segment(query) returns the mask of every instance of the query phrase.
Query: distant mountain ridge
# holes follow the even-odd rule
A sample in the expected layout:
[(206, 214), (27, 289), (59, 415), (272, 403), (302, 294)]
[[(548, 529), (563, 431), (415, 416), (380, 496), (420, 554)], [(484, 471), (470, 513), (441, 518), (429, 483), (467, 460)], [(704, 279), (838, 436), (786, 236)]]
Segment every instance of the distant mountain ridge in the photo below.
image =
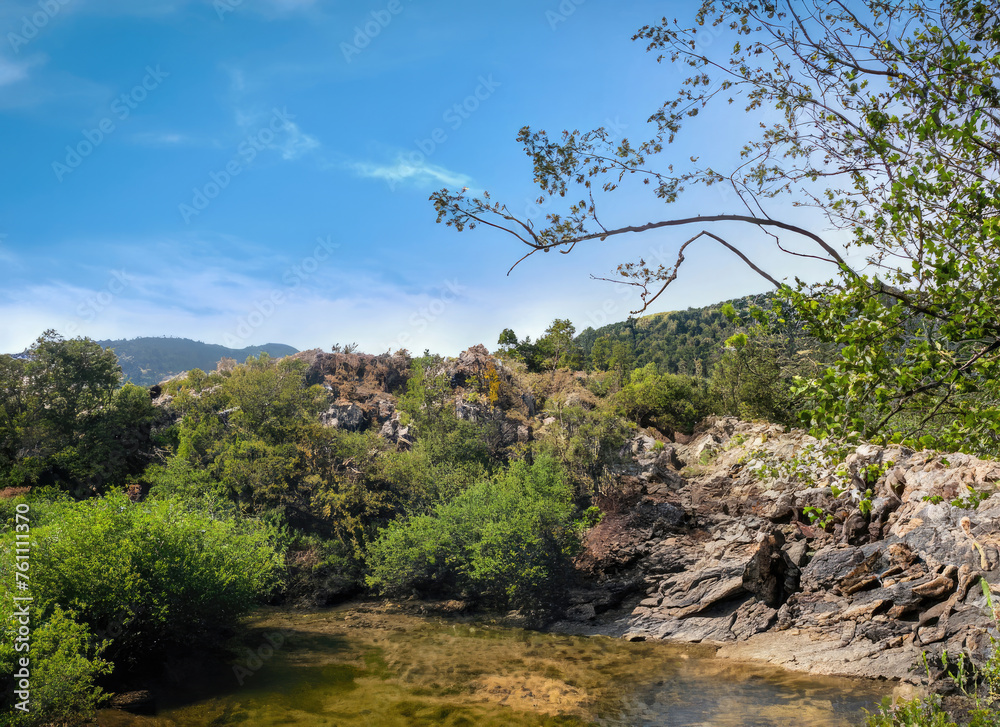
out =
[(252, 346), (241, 349), (234, 349), (184, 338), (169, 338), (141, 337), (129, 340), (111, 340), (97, 341), (103, 348), (115, 350), (127, 381), (142, 386), (150, 386), (174, 375), (197, 368), (206, 371), (213, 371), (221, 359), (229, 357), (242, 364), (248, 356), (257, 356), (264, 352), (275, 359), (299, 352), (296, 348), (284, 344), (270, 343), (260, 346)]

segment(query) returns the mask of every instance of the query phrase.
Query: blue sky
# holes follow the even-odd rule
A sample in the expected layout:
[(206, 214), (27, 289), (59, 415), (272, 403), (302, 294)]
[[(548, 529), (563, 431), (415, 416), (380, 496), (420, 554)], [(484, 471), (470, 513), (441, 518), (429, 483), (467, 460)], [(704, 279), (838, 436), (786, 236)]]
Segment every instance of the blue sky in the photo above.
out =
[[(541, 215), (532, 205), (531, 167), (514, 138), (524, 124), (550, 131), (611, 125), (634, 141), (650, 134), (646, 120), (683, 77), (630, 39), (635, 30), (663, 14), (664, 2), (585, 0), (509, 0), (505, 3), (288, 0), (6, 0), (0, 7), (0, 351), (21, 351), (45, 329), (102, 339), (167, 334), (235, 346), (281, 341), (303, 349), (353, 341), (372, 353), (402, 347), (453, 354), (479, 341), (492, 348), (503, 327), (536, 338), (553, 318), (571, 318), (579, 329), (625, 318), (637, 302), (625, 288), (589, 279), (610, 274), (620, 261), (641, 258), (670, 262), (685, 230), (594, 244), (568, 255), (536, 255), (507, 275), (507, 268), (525, 252), (516, 240), (486, 230), (459, 234), (437, 223), (428, 195), (441, 187), (485, 189), (517, 211)], [(705, 247), (688, 256), (682, 277), (652, 311), (683, 309), (763, 290), (767, 285), (724, 250)], [(669, 156), (682, 160), (695, 153), (721, 164), (735, 158), (750, 121), (732, 107), (691, 127)], [(669, 211), (637, 190), (610, 196), (604, 210), (610, 224), (639, 223), (672, 215), (740, 211), (731, 197), (706, 189)], [(765, 239), (745, 241), (774, 276), (830, 274), (772, 254)], [(671, 14), (693, 14), (693, 4), (676, 3)]]

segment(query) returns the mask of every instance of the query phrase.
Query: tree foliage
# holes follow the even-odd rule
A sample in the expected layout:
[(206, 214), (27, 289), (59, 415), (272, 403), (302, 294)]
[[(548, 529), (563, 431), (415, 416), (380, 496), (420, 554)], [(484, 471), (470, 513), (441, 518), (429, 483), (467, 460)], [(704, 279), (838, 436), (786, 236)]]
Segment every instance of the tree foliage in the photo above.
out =
[(533, 343), (530, 336), (518, 341), (516, 333), (510, 328), (505, 328), (499, 337), (497, 355), (523, 362), (529, 372), (554, 371), (559, 368), (581, 369), (583, 365), (583, 354), (575, 337), (576, 326), (569, 319), (554, 319), (539, 339)]
[(152, 459), (155, 446), (153, 431), (156, 415), (147, 391), (132, 385), (121, 386), (121, 372), (114, 354), (88, 339), (66, 340), (49, 330), (38, 339), (23, 360), (0, 355), (0, 486), (54, 486), (82, 498), (124, 485), (129, 478), (139, 474)]
[(715, 407), (709, 396), (707, 381), (685, 376), (659, 373), (655, 365), (651, 363), (632, 372), (629, 380), (616, 395), (615, 400), (621, 413), (640, 426), (654, 426), (662, 431), (671, 432), (678, 430), (690, 434), (695, 424), (708, 415), (715, 413)]
[[(240, 618), (268, 596), (278, 580), (281, 560), (274, 531), (258, 522), (238, 519), (189, 500), (165, 499), (135, 504), (119, 492), (78, 502), (66, 498), (49, 502), (31, 493), (30, 621), (31, 711), (12, 725), (79, 724), (102, 700), (101, 679), (115, 669), (121, 673), (139, 668), (155, 671), (179, 649), (217, 649), (226, 633), (238, 625)], [(17, 590), (15, 550), (25, 542), (16, 538), (11, 516), (17, 504), (25, 505), (24, 495), (16, 503), (5, 500), (0, 545), (0, 616), (0, 681), (6, 683), (1, 703), (7, 707), (14, 693), (7, 683), (24, 651), (16, 651), (14, 636), (20, 620), (13, 615), (14, 597), (25, 592)]]
[[(219, 628), (230, 627), (276, 584), (279, 562), (271, 531), (250, 520), (236, 521), (202, 509), (197, 502), (166, 500), (136, 504), (118, 492), (82, 503), (57, 504), (46, 525), (32, 529), (32, 594), (37, 615), (44, 619), (56, 604), (73, 609), (95, 634), (116, 634), (106, 655), (117, 663), (157, 654), (165, 655), (170, 648), (207, 642)], [(13, 568), (3, 567), (4, 586), (13, 593)], [(5, 559), (13, 564), (11, 534), (4, 540)]]
[(793, 424), (803, 404), (794, 391), (794, 378), (811, 376), (835, 359), (835, 354), (819, 341), (805, 334), (793, 309), (777, 300), (769, 310), (753, 305), (741, 316), (732, 304), (722, 305), (722, 312), (736, 327), (736, 332), (725, 341), (722, 355), (712, 369), (709, 388), (722, 413), (749, 419), (760, 419), (785, 424)]
[[(613, 139), (606, 129), (564, 133), (559, 140), (526, 127), (518, 134), (543, 194), (577, 200), (538, 227), (488, 197), (474, 198), (444, 190), (431, 196), (440, 219), (462, 231), (485, 223), (503, 228), (534, 252), (568, 251), (581, 242), (658, 229), (695, 227), (695, 234), (679, 245), (675, 264), (654, 266), (641, 260), (620, 266), (623, 282), (637, 287), (644, 308), (656, 300), (677, 276), (688, 245), (710, 239), (726, 247), (774, 285), (782, 287), (737, 244), (720, 236), (714, 222), (742, 223), (786, 252), (829, 262), (836, 275), (824, 284), (782, 288), (814, 335), (843, 348), (842, 356), (821, 377), (802, 383), (800, 393), (812, 401), (806, 420), (817, 430), (972, 449), (988, 453), (1000, 452), (1000, 286), (998, 282), (1000, 181), (1000, 87), (1000, 23), (995, 6), (981, 0), (833, 3), (810, 0), (706, 0), (690, 24), (667, 20), (644, 27), (635, 35), (664, 61), (687, 66), (692, 74), (650, 118), (654, 133), (642, 143)], [(598, 210), (611, 193), (636, 181), (669, 206), (691, 185), (730, 185), (738, 207), (703, 216), (681, 216), (614, 228), (603, 226)], [(737, 149), (741, 159), (726, 170), (700, 166), (690, 149), (671, 154), (686, 125), (706, 107), (737, 103), (762, 129)], [(817, 212), (811, 229), (768, 214), (775, 198), (786, 195)], [(813, 229), (842, 229), (866, 259), (865, 267), (850, 267), (842, 247)], [(708, 26), (723, 40), (710, 49), (698, 39)]]

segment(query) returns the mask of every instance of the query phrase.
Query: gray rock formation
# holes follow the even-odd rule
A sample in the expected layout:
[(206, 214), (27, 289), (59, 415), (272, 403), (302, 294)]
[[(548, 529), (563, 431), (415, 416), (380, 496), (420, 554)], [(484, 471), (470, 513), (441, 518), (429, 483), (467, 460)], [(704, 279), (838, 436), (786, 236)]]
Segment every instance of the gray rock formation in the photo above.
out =
[(333, 404), (328, 410), (320, 415), (320, 420), (325, 426), (352, 431), (358, 431), (367, 427), (369, 420), (364, 410), (360, 407), (353, 403)]
[(394, 444), (400, 449), (408, 449), (414, 444), (415, 440), (410, 432), (410, 428), (401, 425), (397, 414), (396, 416), (384, 422), (378, 434), (390, 443)]
[[(640, 639), (719, 643), (721, 656), (756, 659), (811, 673), (888, 678), (919, 682), (923, 676), (922, 651), (936, 664), (942, 651), (984, 659), (995, 629), (980, 582), (1000, 593), (1000, 496), (992, 495), (975, 509), (968, 509), (970, 489), (994, 491), (1000, 465), (961, 454), (942, 455), (896, 447), (856, 446), (843, 458), (824, 458), (815, 439), (796, 429), (786, 433), (776, 426), (718, 418), (684, 445), (660, 448), (640, 436), (628, 444), (632, 460), (621, 473), (643, 484), (640, 499), (630, 511), (609, 515), (587, 535), (579, 566), (597, 583), (590, 601), (576, 596), (567, 616), (586, 627), (561, 626)], [(836, 498), (834, 487), (872, 489), (872, 512), (863, 514), (848, 492)], [(818, 506), (831, 516), (825, 521), (811, 522), (805, 508)]]

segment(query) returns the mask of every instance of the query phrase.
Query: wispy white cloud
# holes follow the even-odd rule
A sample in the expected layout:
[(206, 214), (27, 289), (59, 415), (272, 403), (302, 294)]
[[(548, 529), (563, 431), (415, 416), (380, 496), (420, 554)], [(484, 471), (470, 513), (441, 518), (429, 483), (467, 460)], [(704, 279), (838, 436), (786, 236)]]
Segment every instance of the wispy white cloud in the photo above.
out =
[[(90, 265), (86, 282), (67, 282), (62, 270), (51, 269), (36, 283), (0, 290), (0, 319), (11, 323), (0, 328), (0, 352), (21, 351), (45, 329), (54, 328), (64, 334), (116, 339), (144, 335), (172, 335), (237, 346), (275, 342), (287, 343), (300, 348), (327, 347), (335, 341), (357, 341), (363, 350), (373, 352), (404, 347), (419, 352), (425, 348), (452, 355), (478, 342), (492, 348), (501, 329), (512, 326), (519, 335), (538, 336), (555, 317), (572, 319), (579, 330), (621, 320), (639, 303), (630, 289), (587, 279), (586, 272), (603, 271), (594, 258), (537, 258), (519, 269), (514, 278), (504, 276), (504, 264), (517, 250), (484, 250), (475, 271), (464, 265), (436, 266), (419, 274), (401, 275), (374, 262), (358, 262), (348, 249), (317, 248), (315, 240), (302, 240), (295, 253), (270, 249), (260, 243), (226, 236), (194, 234), (157, 240), (88, 241), (87, 248), (101, 250), (100, 259), (114, 268)], [(691, 257), (699, 275), (677, 280), (679, 286), (658, 310), (681, 309), (763, 289), (763, 283), (747, 279), (740, 260), (722, 261), (708, 249)], [(739, 288), (711, 291), (703, 280), (711, 274), (742, 282)], [(673, 248), (662, 242), (640, 245), (635, 252), (649, 259), (652, 254), (672, 255)], [(605, 264), (610, 265), (616, 253), (607, 249)]]
[(0, 87), (21, 81), (27, 78), (28, 74), (28, 63), (16, 63), (0, 58)]
[[(0, 315), (14, 323), (0, 330), (0, 352), (17, 352), (28, 346), (42, 331), (52, 328), (67, 336), (83, 335), (98, 339), (153, 335), (183, 336), (226, 345), (283, 342), (302, 348), (329, 346), (335, 340), (358, 341), (366, 351), (381, 351), (388, 347), (399, 348), (408, 342), (450, 351), (453, 323), (466, 318), (461, 309), (469, 293), (461, 282), (444, 279), (419, 291), (387, 280), (378, 271), (346, 270), (332, 258), (304, 277), (298, 260), (263, 279), (217, 265), (171, 263), (154, 272), (124, 266), (115, 270), (95, 271), (92, 286), (53, 280), (22, 287), (12, 295), (0, 295)], [(469, 310), (469, 326), (478, 325)], [(464, 335), (475, 335), (462, 326)], [(331, 321), (338, 322), (331, 332)]]
[(321, 144), (315, 137), (302, 131), (296, 122), (289, 122), (285, 125), (283, 135), (270, 146), (280, 151), (283, 159), (288, 160), (293, 160), (320, 148)]
[[(321, 148), (322, 144), (316, 137), (303, 131), (297, 122), (292, 120), (295, 116), (282, 109), (281, 119), (282, 125), (272, 136), (272, 140), (265, 144), (265, 148), (279, 152), (282, 158), (287, 161), (295, 160)], [(274, 111), (268, 112), (248, 111), (238, 108), (235, 113), (237, 126), (245, 133), (256, 135), (259, 130), (270, 125), (273, 129)]]
[(392, 187), (401, 184), (408, 184), (419, 187), (434, 187), (442, 185), (453, 187), (462, 186), (469, 187), (472, 182), (471, 177), (448, 169), (442, 166), (431, 164), (422, 158), (409, 158), (401, 152), (394, 162), (386, 164), (367, 162), (353, 162), (348, 167), (360, 177), (384, 180)]
[(195, 143), (195, 139), (185, 134), (174, 132), (140, 132), (134, 134), (130, 137), (131, 141), (136, 144), (152, 146), (170, 146), (187, 145)]
[[(262, 110), (254, 101), (264, 95), (264, 89), (270, 86), (273, 80), (261, 80), (271, 75), (273, 68), (267, 67), (248, 73), (241, 67), (231, 66), (224, 69), (229, 74), (229, 98), (234, 110), (236, 124), (242, 132), (253, 134), (273, 119), (273, 110)], [(282, 158), (287, 161), (295, 160), (322, 148), (321, 142), (314, 136), (304, 131), (295, 119), (294, 109), (290, 114), (283, 108), (283, 122), (280, 132), (276, 133), (272, 141), (266, 144), (266, 148), (280, 153)], [(293, 7), (312, 5), (312, 0), (285, 0)]]

